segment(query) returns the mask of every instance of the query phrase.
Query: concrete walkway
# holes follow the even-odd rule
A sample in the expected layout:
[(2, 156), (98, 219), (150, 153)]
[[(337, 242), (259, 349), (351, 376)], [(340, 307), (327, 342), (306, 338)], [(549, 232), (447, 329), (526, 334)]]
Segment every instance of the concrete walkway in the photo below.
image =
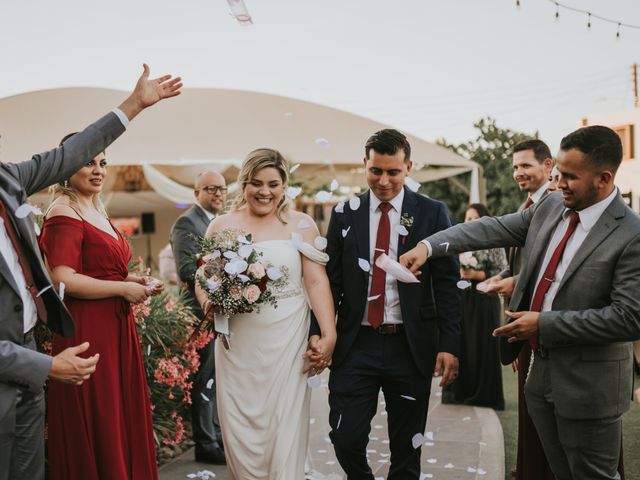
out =
[[(451, 480), (501, 480), (505, 479), (504, 466), (504, 445), (501, 425), (494, 411), (490, 409), (466, 406), (441, 404), (441, 390), (438, 386), (438, 380), (434, 379), (430, 401), (425, 443), (422, 449), (422, 479)], [(338, 480), (346, 478), (335, 457), (329, 438), (327, 390), (325, 377), (323, 387), (313, 391), (311, 405), (311, 434), (308, 459), (309, 469), (307, 478), (315, 480)], [(369, 462), (377, 480), (386, 478), (389, 466), (389, 450), (383, 397), (380, 393), (378, 411), (372, 423), (368, 452)], [(201, 473), (197, 478), (202, 479), (206, 477), (205, 471), (215, 473), (215, 480), (225, 480), (231, 478), (224, 466), (198, 464), (193, 459), (192, 449), (160, 469), (160, 480), (172, 480), (194, 478), (187, 475)]]

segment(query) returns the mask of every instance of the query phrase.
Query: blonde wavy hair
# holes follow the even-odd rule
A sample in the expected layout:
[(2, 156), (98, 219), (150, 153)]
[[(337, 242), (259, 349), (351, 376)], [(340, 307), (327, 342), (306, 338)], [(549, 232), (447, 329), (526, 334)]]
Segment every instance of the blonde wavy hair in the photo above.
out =
[(237, 180), (242, 192), (236, 199), (232, 208), (238, 210), (247, 204), (245, 192), (245, 188), (255, 177), (260, 170), (271, 167), (277, 170), (283, 183), (283, 191), (281, 199), (276, 210), (276, 216), (283, 224), (287, 224), (282, 217), (282, 213), (286, 211), (290, 205), (290, 201), (286, 195), (286, 190), (289, 180), (289, 164), (280, 152), (276, 150), (267, 148), (260, 148), (249, 153), (242, 163)]
[[(76, 191), (71, 185), (68, 178), (66, 180), (50, 186), (49, 191), (51, 194), (51, 203), (58, 198), (65, 195), (69, 200), (70, 205), (80, 208)], [(100, 194), (97, 194), (92, 196), (92, 202), (95, 208), (103, 215), (108, 218), (106, 210)], [(61, 146), (67, 140), (79, 132), (74, 132), (63, 137), (59, 144)]]

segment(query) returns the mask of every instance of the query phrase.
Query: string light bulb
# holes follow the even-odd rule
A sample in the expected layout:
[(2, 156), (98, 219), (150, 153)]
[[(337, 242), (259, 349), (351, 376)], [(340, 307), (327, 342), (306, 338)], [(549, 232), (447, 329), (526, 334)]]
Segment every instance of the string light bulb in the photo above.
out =
[(556, 1), (555, 3), (556, 7), (555, 18), (556, 21), (559, 21), (560, 12), (559, 9), (559, 5)]
[(621, 39), (620, 38), (620, 33), (621, 23), (618, 22), (617, 26), (616, 39), (617, 40)]
[(521, 5), (520, 0), (516, 0), (516, 7), (519, 9)]
[(587, 28), (590, 29), (591, 27), (591, 14), (592, 13), (588, 12), (588, 19)]

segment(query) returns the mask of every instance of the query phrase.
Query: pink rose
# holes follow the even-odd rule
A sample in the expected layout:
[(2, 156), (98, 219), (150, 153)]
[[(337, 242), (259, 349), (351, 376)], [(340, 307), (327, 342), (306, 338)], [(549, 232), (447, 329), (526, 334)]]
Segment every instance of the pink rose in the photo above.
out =
[(252, 276), (256, 279), (258, 280), (262, 279), (265, 275), (266, 271), (264, 267), (261, 263), (256, 262), (249, 265), (247, 269), (247, 274)]
[(243, 295), (247, 302), (251, 304), (257, 301), (260, 296), (261, 292), (258, 286), (256, 285), (248, 285), (244, 290)]

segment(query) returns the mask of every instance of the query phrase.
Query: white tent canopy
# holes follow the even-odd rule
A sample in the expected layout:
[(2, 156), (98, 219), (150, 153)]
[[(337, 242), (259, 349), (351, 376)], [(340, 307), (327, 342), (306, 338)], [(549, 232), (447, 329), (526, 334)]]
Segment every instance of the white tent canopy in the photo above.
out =
[[(130, 131), (109, 148), (108, 159), (111, 165), (153, 165), (144, 168), (148, 184), (173, 202), (192, 198), (188, 190), (198, 172), (207, 169), (221, 171), (232, 182), (240, 162), (249, 151), (261, 147), (278, 148), (293, 164), (301, 163), (295, 176), (311, 187), (317, 187), (336, 178), (342, 185), (364, 186), (364, 176), (361, 172), (365, 141), (374, 132), (388, 126), (360, 116), (301, 100), (253, 92), (218, 89), (188, 89), (179, 97), (163, 103), (145, 112), (129, 126)], [(33, 92), (0, 99), (0, 161), (19, 161), (30, 158), (31, 154), (51, 148), (68, 132), (79, 130), (121, 102), (126, 94), (120, 91), (97, 88), (64, 88)], [(413, 178), (421, 182), (434, 180), (473, 171), (478, 165), (444, 148), (408, 134), (412, 148)], [(472, 185), (469, 190), (477, 197), (478, 185)], [(478, 184), (478, 174), (472, 176)]]

